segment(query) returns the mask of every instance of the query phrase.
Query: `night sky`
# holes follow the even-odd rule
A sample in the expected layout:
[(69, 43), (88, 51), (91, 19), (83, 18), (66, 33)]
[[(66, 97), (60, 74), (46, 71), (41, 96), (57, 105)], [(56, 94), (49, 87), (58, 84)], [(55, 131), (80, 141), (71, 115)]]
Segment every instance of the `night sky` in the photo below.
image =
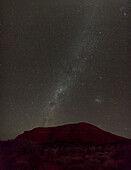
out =
[(130, 86), (131, 88), (130, 49), (129, 42), (131, 39), (131, 33), (129, 25), (131, 18), (129, 4), (129, 0), (37, 0), (1, 0), (0, 11), (0, 40), (1, 58), (0, 69), (1, 79), (0, 83), (1, 95), (0, 130), (0, 140), (13, 138), (27, 130), (40, 126), (55, 126), (69, 123), (86, 122), (90, 123), (115, 134), (127, 137), (131, 137), (131, 118), (130, 113), (131, 95)]

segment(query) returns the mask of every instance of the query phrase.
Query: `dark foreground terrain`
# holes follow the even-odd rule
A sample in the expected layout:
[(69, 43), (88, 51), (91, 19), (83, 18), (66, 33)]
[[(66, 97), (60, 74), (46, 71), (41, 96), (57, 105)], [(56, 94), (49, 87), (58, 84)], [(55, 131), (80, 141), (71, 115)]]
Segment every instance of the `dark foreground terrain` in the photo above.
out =
[(78, 123), (80, 124), (66, 125), (57, 127), (45, 128), (37, 128), (27, 132), (17, 137), (16, 139), (8, 141), (0, 141), (0, 170), (87, 170), (98, 170), (102, 169), (109, 170), (131, 170), (131, 141), (128, 139), (120, 137), (104, 131), (92, 125), (85, 123)]

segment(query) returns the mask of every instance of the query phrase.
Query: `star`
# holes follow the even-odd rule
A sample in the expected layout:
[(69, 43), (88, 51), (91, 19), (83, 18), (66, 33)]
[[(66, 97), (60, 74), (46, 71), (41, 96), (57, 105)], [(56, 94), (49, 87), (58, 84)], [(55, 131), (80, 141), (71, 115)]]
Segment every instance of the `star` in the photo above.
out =
[(101, 104), (102, 102), (103, 101), (99, 98), (95, 98), (94, 102), (95, 100), (95, 103)]

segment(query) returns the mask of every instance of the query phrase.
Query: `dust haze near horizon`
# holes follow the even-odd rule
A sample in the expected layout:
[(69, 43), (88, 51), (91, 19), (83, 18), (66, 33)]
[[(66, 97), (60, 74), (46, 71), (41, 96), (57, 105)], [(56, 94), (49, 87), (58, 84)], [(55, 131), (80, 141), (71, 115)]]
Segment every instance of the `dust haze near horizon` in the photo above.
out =
[(0, 137), (1, 140), (13, 138), (24, 131), (32, 129), (41, 126), (56, 126), (69, 123), (86, 122), (118, 135), (131, 138), (131, 118), (130, 113), (131, 95), (130, 91), (131, 83), (130, 78), (131, 74), (130, 63), (130, 48), (131, 32), (129, 26), (129, 21), (131, 20), (129, 0), (70, 0), (66, 1), (62, 0), (31, 0), (27, 1), (23, 0), (17, 1), (2, 0), (1, 5), (0, 33), (1, 37), (1, 61), (0, 65), (2, 81), (0, 85), (1, 91)]

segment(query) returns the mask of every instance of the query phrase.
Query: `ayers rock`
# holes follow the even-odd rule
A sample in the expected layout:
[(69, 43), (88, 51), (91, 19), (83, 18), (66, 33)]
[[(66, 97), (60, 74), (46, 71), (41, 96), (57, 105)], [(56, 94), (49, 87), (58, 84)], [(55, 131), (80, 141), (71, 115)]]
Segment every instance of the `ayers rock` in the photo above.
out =
[(126, 170), (131, 169), (131, 140), (129, 139), (114, 135), (110, 133), (100, 129), (90, 124), (86, 123), (79, 123), (77, 124), (71, 124), (55, 127), (42, 127), (36, 128), (30, 131), (27, 131), (12, 140), (6, 141), (0, 141), (0, 170), (97, 170)]
[(33, 142), (46, 143), (65, 142), (69, 143), (72, 142), (81, 143), (100, 144), (114, 143), (117, 142), (130, 140), (123, 137), (117, 136), (115, 135), (100, 129), (95, 126), (88, 123), (79, 123), (77, 124), (69, 124), (61, 126), (53, 127), (39, 127), (34, 129), (30, 131), (26, 131), (22, 134), (17, 137), (16, 140), (20, 139), (27, 140)]

